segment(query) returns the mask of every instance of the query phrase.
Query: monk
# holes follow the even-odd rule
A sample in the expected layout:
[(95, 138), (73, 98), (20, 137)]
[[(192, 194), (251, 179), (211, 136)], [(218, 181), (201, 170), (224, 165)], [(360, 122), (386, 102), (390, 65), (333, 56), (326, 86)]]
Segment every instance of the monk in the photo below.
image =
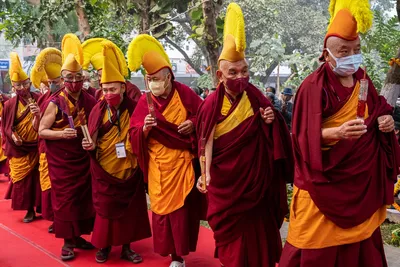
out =
[(228, 7), (225, 22), (223, 49), (219, 59), (219, 67), (217, 74), (220, 82), (215, 93), (209, 95), (199, 109), (197, 121), (197, 132), (199, 143), (199, 152), (205, 149), (205, 161), (206, 189), (201, 176), (197, 183), (198, 189), (204, 193), (208, 192), (208, 208), (207, 219), (214, 233), (216, 248), (216, 255), (224, 267), (274, 267), (279, 260), (282, 248), (279, 230), (287, 213), (286, 182), (292, 179), (292, 160), (290, 136), (284, 120), (259, 89), (249, 83), (249, 68), (244, 56), (245, 43), (244, 18), (240, 7), (232, 2)]
[(150, 223), (148, 217), (146, 197), (142, 171), (140, 169), (131, 147), (128, 134), (130, 118), (136, 105), (130, 98), (125, 96), (125, 79), (121, 73), (127, 68), (124, 58), (120, 58), (116, 52), (116, 47), (111, 41), (104, 41), (103, 46), (104, 65), (101, 86), (103, 91), (104, 99), (97, 103), (90, 115), (88, 127), (92, 140), (83, 139), (82, 145), (85, 150), (91, 151), (91, 165), (93, 200), (96, 213), (96, 217), (92, 237), (92, 244), (101, 249), (96, 254), (96, 261), (101, 264), (107, 261), (112, 246), (122, 245), (121, 258), (134, 263), (142, 262), (142, 257), (130, 248), (130, 243), (146, 238), (151, 237)]
[[(38, 104), (42, 114), (47, 108), (48, 101), (54, 93), (61, 89), (62, 83), (61, 79), (62, 53), (58, 49), (49, 47), (42, 50), (37, 57), (31, 73), (33, 84), (39, 83), (44, 77), (49, 85), (49, 90), (39, 97)], [(48, 164), (46, 154), (46, 147), (44, 139), (39, 138), (39, 156), (40, 154), (39, 162), (40, 182), (42, 193), (42, 217), (50, 222), (54, 221), (54, 215), (52, 207), (51, 194), (51, 183), (48, 168)], [(48, 228), (48, 233), (54, 233), (54, 228), (52, 223)]]
[[(9, 172), (9, 166), (8, 162), (7, 157), (4, 153), (3, 144), (3, 139), (1, 135), (1, 130), (0, 132), (0, 174), (5, 174), (3, 175), (8, 176)], [(9, 100), (9, 98), (5, 95), (2, 93), (0, 93), (0, 114), (1, 114), (4, 107), (5, 102)], [(0, 118), (0, 126), (1, 124), (1, 116)]]
[(148, 184), (148, 191), (151, 205), (154, 251), (163, 256), (171, 255), (171, 262), (170, 267), (185, 267), (185, 261), (182, 257), (196, 250), (202, 201), (201, 196), (195, 188), (195, 172), (196, 150), (195, 126), (197, 110), (202, 101), (189, 87), (175, 81), (169, 59), (160, 43), (151, 36), (143, 34), (135, 38), (128, 47), (128, 65), (132, 71), (136, 71), (143, 64), (146, 71), (146, 81), (150, 89), (149, 96), (154, 105), (154, 111), (149, 114), (149, 110), (145, 94), (141, 97), (131, 119), (130, 131), (132, 148), (144, 173), (145, 180)]
[[(125, 81), (126, 85), (126, 92), (127, 96), (137, 103), (142, 94), (140, 90), (137, 86), (130, 82), (130, 81), (127, 80)], [(103, 95), (103, 94), (102, 90), (98, 90), (96, 93), (95, 97), (98, 101), (102, 99)], [(102, 69), (101, 69), (97, 71), (99, 79), (100, 80), (101, 80), (102, 74)]]
[(93, 207), (91, 191), (91, 181), (89, 156), (82, 146), (83, 135), (81, 126), (83, 122), (78, 114), (88, 116), (96, 103), (95, 99), (82, 89), (83, 79), (81, 64), (82, 60), (81, 44), (78, 38), (72, 34), (65, 34), (62, 43), (63, 62), (61, 73), (63, 88), (50, 97), (40, 123), (39, 132), (41, 138), (45, 139), (49, 176), (51, 180), (51, 198), (54, 215), (54, 229), (56, 237), (65, 239), (61, 252), (61, 260), (70, 260), (75, 257), (74, 248), (87, 249), (94, 249), (93, 245), (80, 236), (84, 234), (90, 234), (93, 228), (94, 218), (95, 213)]
[(35, 219), (35, 206), (37, 212), (41, 213), (40, 206), (41, 200), (38, 167), (37, 139), (38, 137), (36, 130), (39, 125), (40, 115), (40, 111), (36, 102), (39, 98), (39, 94), (30, 92), (31, 82), (29, 78), (24, 72), (18, 55), (14, 52), (10, 53), (11, 65), (9, 73), (13, 88), (15, 90), (16, 96), (5, 103), (2, 113), (2, 122), (1, 127), (4, 138), (5, 148), (4, 153), (8, 158), (9, 162), (11, 183), (8, 192), (11, 194), (5, 197), (7, 198), (11, 197), (13, 210), (28, 210), (22, 222), (28, 223)]
[[(337, 266), (387, 266), (380, 229), (380, 225), (386, 220), (386, 205), (393, 204), (393, 187), (399, 173), (400, 159), (399, 148), (393, 129), (392, 109), (383, 97), (378, 95), (373, 83), (360, 67), (362, 60), (358, 31), (365, 30), (372, 24), (372, 17), (368, 2), (362, 3), (357, 2), (356, 7), (348, 6), (339, 1), (333, 8), (332, 20), (325, 38), (323, 54), (320, 59), (324, 62), (317, 70), (307, 77), (298, 90), (294, 105), (293, 126), (292, 130), (295, 161), (294, 187), (288, 236), (279, 265), (280, 267)], [(367, 96), (364, 115), (358, 108), (361, 82), (364, 78), (368, 86)], [(357, 19), (371, 17), (371, 21), (356, 20), (351, 11), (360, 8), (357, 13)]]
[[(102, 54), (102, 47), (101, 43), (108, 40), (104, 38), (91, 38), (82, 43), (83, 52), (84, 58), (83, 69), (86, 70), (88, 69), (90, 65), (97, 71), (99, 83), (102, 77), (103, 61), (104, 62)], [(127, 96), (131, 98), (135, 103), (137, 103), (141, 95), (139, 88), (128, 81), (126, 81), (126, 92)], [(94, 96), (98, 101), (103, 100), (103, 90), (97, 90)], [(120, 49), (116, 46), (117, 52), (120, 56), (121, 60), (126, 62), (124, 55)], [(126, 73), (121, 73), (125, 77), (129, 75), (126, 69)]]

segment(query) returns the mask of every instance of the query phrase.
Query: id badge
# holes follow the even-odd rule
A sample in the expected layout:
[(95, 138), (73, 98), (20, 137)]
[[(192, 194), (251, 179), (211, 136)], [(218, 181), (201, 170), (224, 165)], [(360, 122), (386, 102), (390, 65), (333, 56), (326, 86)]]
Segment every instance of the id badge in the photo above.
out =
[(116, 145), (115, 143), (116, 151), (117, 158), (126, 158), (126, 152), (124, 143), (117, 143)]

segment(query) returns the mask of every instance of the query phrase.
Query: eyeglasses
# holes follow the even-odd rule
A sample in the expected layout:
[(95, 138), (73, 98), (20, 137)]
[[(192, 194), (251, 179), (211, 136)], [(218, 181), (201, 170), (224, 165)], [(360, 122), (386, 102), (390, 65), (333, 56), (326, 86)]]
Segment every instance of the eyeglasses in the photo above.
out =
[(69, 76), (63, 77), (64, 81), (67, 82), (78, 82), (83, 81), (83, 75), (79, 75), (79, 74), (75, 76)]
[(26, 88), (30, 87), (31, 83), (30, 81), (26, 81), (22, 83), (15, 83), (14, 82), (13, 87), (18, 88), (22, 88), (22, 87)]

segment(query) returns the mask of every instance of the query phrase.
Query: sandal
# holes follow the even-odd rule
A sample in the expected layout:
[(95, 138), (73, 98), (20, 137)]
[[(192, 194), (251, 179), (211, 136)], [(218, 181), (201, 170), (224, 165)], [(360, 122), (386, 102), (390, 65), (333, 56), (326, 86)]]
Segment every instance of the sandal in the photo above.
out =
[(95, 248), (91, 243), (87, 241), (83, 238), (81, 237), (77, 237), (76, 239), (75, 246), (76, 248), (86, 250), (90, 250)]
[(141, 263), (143, 260), (141, 256), (134, 251), (130, 249), (128, 250), (123, 250), (121, 254), (121, 259), (129, 261), (134, 263), (135, 264)]
[(61, 255), (61, 259), (62, 261), (66, 261), (71, 260), (75, 258), (75, 256), (74, 252), (72, 248), (67, 247), (63, 246), (65, 247), (62, 247)]
[(95, 257), (97, 263), (105, 263), (108, 259), (109, 254), (111, 251), (111, 247), (106, 247), (108, 248), (103, 248), (98, 250)]
[(54, 233), (54, 224), (51, 224), (48, 228), (48, 233)]

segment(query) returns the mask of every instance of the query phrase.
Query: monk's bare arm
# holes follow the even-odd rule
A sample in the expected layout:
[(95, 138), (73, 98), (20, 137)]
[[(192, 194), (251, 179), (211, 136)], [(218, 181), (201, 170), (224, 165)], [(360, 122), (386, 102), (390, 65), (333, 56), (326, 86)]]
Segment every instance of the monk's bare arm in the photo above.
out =
[(54, 123), (55, 122), (56, 112), (56, 106), (54, 103), (50, 102), (40, 122), (39, 127), (39, 136), (44, 139), (52, 140), (56, 140), (63, 139), (63, 131), (54, 131), (50, 129)]
[(340, 138), (338, 132), (338, 127), (334, 127), (332, 128), (323, 128), (322, 131), (322, 142), (324, 143), (328, 143), (332, 141), (339, 140)]
[(37, 131), (38, 131), (39, 128), (40, 118), (41, 117), (35, 116), (32, 121), (32, 125), (34, 130)]
[(211, 133), (209, 138), (207, 141), (205, 149), (206, 165), (206, 175), (211, 178), (210, 174), (210, 170), (212, 159), (213, 143), (215, 130), (215, 126), (214, 126)]
[(344, 139), (357, 139), (367, 132), (367, 126), (365, 125), (363, 120), (357, 119), (355, 120), (351, 120), (344, 123), (341, 126), (337, 127), (326, 128), (322, 128), (322, 143), (329, 143), (330, 141), (334, 141)]

